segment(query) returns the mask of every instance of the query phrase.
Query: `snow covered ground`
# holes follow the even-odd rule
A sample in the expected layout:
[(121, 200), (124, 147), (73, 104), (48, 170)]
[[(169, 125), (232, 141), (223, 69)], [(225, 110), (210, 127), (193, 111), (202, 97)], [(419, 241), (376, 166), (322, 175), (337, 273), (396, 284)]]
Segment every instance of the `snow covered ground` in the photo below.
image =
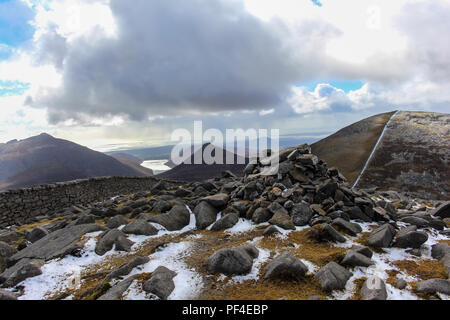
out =
[[(63, 258), (49, 261), (41, 268), (43, 273), (38, 277), (29, 278), (20, 284), (24, 289), (23, 295), (18, 298), (24, 300), (39, 300), (48, 298), (58, 293), (63, 293), (69, 288), (83, 285), (83, 280), (79, 280), (81, 275), (88, 267), (97, 265), (109, 260), (122, 257), (129, 254), (112, 250), (101, 257), (94, 252), (97, 240), (101, 232), (94, 232), (84, 236), (85, 244), (81, 257), (67, 256)], [(170, 243), (159, 250), (150, 255), (150, 261), (132, 270), (129, 276), (142, 273), (150, 273), (160, 266), (165, 266), (177, 273), (173, 280), (175, 284), (175, 289), (168, 298), (176, 300), (185, 299), (194, 299), (200, 295), (204, 286), (203, 276), (188, 266), (184, 261), (195, 248), (195, 243), (202, 240), (203, 234), (193, 234), (183, 238), (183, 241)], [(355, 280), (374, 275), (384, 280), (389, 278), (388, 270), (398, 269), (393, 265), (393, 261), (406, 260), (432, 259), (430, 247), (440, 240), (448, 240), (448, 238), (434, 230), (427, 230), (429, 238), (424, 247), (421, 258), (406, 253), (405, 249), (395, 248), (384, 248), (385, 254), (374, 253), (372, 259), (376, 264), (367, 268), (363, 267), (358, 267), (351, 269), (353, 275), (347, 283), (345, 291), (334, 291), (329, 298), (343, 300), (353, 296), (356, 288)], [(270, 258), (271, 252), (261, 246), (260, 241), (264, 238), (261, 236), (247, 242), (259, 249), (259, 255), (254, 261), (251, 271), (246, 275), (228, 277), (222, 276), (217, 279), (231, 284), (251, 280), (257, 281), (262, 267)], [(196, 229), (195, 215), (190, 211), (190, 223), (181, 230), (172, 232), (157, 224), (152, 223), (159, 231), (157, 235), (151, 236), (143, 236), (129, 235), (129, 239), (136, 243), (132, 246), (132, 253), (137, 251), (149, 241), (168, 235), (175, 235)], [(235, 237), (247, 233), (263, 226), (269, 226), (268, 223), (257, 225), (246, 219), (240, 218), (235, 226), (224, 232)], [(155, 299), (155, 295), (150, 295), (143, 291), (139, 282), (135, 280), (124, 294), (122, 298), (132, 300)], [(404, 290), (400, 290), (387, 283), (388, 299), (395, 300), (400, 299), (404, 300), (418, 299), (409, 286)], [(281, 240), (287, 238), (289, 233), (306, 230), (309, 226), (295, 228), (297, 230), (285, 230), (278, 228), (280, 232), (274, 236)], [(360, 244), (356, 242), (358, 237), (346, 236), (347, 242), (334, 245), (339, 247), (348, 248)], [(320, 270), (318, 266), (302, 258), (303, 263), (308, 267), (308, 274), (313, 274)], [(410, 282), (420, 280), (400, 271), (398, 277)], [(360, 223), (364, 233), (372, 230), (376, 223)], [(442, 299), (449, 299), (448, 295), (440, 295)], [(407, 225), (399, 222), (399, 226)], [(272, 252), (276, 255), (281, 252)], [(219, 213), (217, 220), (221, 217)]]

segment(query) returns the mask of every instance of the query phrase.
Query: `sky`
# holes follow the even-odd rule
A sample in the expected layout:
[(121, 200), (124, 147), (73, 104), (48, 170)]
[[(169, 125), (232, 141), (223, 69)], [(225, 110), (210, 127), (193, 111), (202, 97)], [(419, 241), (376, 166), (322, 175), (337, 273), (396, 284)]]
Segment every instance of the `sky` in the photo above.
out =
[(108, 145), (149, 146), (169, 144), (172, 131), (181, 127), (192, 131), (194, 121), (202, 120), (204, 128), (229, 129), (280, 129), (280, 135), (321, 135), (332, 132), (371, 115), (396, 110), (418, 110), (438, 112), (450, 112), (450, 38), (447, 34), (450, 29), (450, 0), (218, 0), (9, 0), (0, 0), (0, 143), (15, 139), (22, 139), (44, 132), (100, 150)]

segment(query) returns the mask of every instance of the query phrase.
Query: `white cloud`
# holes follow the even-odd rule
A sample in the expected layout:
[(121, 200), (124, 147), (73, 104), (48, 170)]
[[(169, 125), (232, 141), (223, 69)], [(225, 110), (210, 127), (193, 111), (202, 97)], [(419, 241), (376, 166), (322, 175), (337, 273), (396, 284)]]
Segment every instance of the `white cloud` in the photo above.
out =
[(318, 84), (314, 91), (310, 91), (305, 87), (293, 87), (291, 95), (287, 100), (295, 112), (299, 114), (303, 114), (321, 112), (348, 112), (369, 109), (379, 112), (387, 111), (396, 109), (407, 110), (426, 110), (440, 112), (448, 112), (450, 103), (450, 84), (437, 84), (433, 82), (421, 79), (416, 79), (407, 82), (386, 86), (374, 83), (366, 83), (358, 90), (351, 91), (347, 93), (340, 89), (334, 87), (329, 84)]

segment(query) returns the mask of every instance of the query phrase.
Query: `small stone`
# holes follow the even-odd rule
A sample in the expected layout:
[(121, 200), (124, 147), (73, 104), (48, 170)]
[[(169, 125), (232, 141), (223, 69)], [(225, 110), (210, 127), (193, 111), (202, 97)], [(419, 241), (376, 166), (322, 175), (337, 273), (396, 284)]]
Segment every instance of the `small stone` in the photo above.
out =
[(402, 290), (406, 288), (407, 284), (407, 282), (403, 279), (398, 279), (395, 283), (395, 285), (398, 289)]

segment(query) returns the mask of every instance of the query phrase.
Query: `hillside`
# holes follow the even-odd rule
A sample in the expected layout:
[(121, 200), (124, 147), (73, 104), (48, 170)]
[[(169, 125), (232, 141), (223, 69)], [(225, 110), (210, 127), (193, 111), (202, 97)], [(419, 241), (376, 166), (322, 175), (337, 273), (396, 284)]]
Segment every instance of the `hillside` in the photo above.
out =
[(106, 176), (146, 176), (151, 174), (132, 165), (124, 163), (102, 153), (94, 151), (82, 146), (69, 141), (55, 138), (47, 134), (40, 135), (19, 141), (13, 141), (9, 143), (0, 145), (0, 190), (11, 189), (32, 186), (37, 184), (57, 182), (91, 177)]
[(111, 155), (111, 156), (122, 163), (128, 166), (145, 175), (152, 175), (154, 174), (152, 170), (148, 168), (141, 166), (141, 164), (143, 160), (139, 158), (129, 154), (125, 153), (115, 153)]
[(332, 135), (312, 145), (312, 151), (327, 162), (329, 166), (337, 167), (350, 183), (354, 184), (362, 171), (357, 187), (368, 189), (376, 187), (380, 190), (394, 190), (411, 193), (424, 199), (450, 199), (450, 172), (449, 168), (450, 152), (450, 115), (437, 113), (401, 111), (381, 114), (368, 118), (346, 127)]
[(423, 198), (438, 199), (450, 199), (450, 114), (422, 112), (399, 112), (392, 119), (387, 127), (384, 135), (370, 162), (361, 177), (357, 187), (365, 188), (377, 187), (382, 190), (392, 189), (412, 193)]
[(343, 175), (347, 178), (351, 184), (355, 181), (377, 141), (385, 125), (394, 112), (373, 116), (355, 123), (340, 130), (334, 134), (311, 145), (312, 152), (327, 162), (329, 166), (338, 167)]

